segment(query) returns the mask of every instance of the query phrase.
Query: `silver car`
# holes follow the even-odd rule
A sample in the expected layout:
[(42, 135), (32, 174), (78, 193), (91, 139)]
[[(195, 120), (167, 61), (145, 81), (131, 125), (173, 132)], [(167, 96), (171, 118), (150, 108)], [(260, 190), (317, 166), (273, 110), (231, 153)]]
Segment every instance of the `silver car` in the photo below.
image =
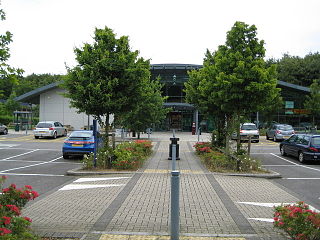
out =
[(49, 137), (56, 138), (59, 136), (67, 136), (67, 130), (60, 122), (50, 121), (46, 121), (44, 122), (39, 122), (36, 126), (33, 132), (34, 133), (34, 137), (37, 139), (40, 137)]
[(272, 140), (276, 142), (276, 141), (288, 139), (290, 137), (294, 134), (295, 134), (294, 130), (292, 126), (287, 124), (274, 124), (267, 130), (266, 135), (266, 139), (274, 139)]
[(7, 126), (0, 123), (0, 134), (4, 134), (4, 135), (8, 134), (8, 130)]
[[(249, 135), (251, 139), (251, 142), (259, 142), (259, 131), (254, 123), (242, 123), (240, 127), (240, 140), (249, 140)], [(232, 139), (235, 140), (237, 139), (237, 133), (233, 133), (232, 135)]]

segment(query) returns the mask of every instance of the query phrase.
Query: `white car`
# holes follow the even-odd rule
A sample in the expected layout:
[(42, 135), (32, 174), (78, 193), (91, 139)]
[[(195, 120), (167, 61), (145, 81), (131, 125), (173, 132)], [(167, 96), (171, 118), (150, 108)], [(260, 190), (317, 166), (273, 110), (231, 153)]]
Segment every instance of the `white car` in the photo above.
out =
[(60, 122), (50, 121), (46, 121), (44, 122), (39, 122), (36, 126), (33, 132), (34, 133), (34, 137), (37, 139), (40, 137), (49, 137), (56, 138), (59, 136), (67, 136), (67, 130)]
[[(256, 126), (255, 124), (251, 123), (242, 123), (240, 127), (240, 140), (249, 140), (249, 136), (251, 136), (251, 142), (259, 142), (259, 131)], [(232, 139), (236, 140), (237, 138), (237, 134), (235, 133), (232, 134)]]

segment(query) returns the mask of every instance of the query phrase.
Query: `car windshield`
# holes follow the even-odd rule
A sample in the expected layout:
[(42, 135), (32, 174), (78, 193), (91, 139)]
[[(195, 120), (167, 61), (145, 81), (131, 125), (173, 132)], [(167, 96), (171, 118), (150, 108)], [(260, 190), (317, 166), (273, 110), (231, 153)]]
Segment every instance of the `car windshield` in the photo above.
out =
[(286, 131), (293, 130), (293, 127), (289, 125), (285, 125), (281, 126), (278, 126), (278, 129), (281, 130)]
[(315, 146), (319, 146), (320, 148), (320, 137), (313, 137), (312, 140), (312, 145)]
[(52, 127), (52, 124), (50, 123), (38, 123), (36, 127), (39, 128), (48, 128)]
[(253, 125), (242, 125), (241, 129), (244, 130), (257, 130), (256, 126), (252, 124)]
[(72, 132), (69, 137), (69, 139), (76, 140), (80, 139), (83, 140), (87, 140), (91, 138), (92, 138), (93, 134), (92, 132)]

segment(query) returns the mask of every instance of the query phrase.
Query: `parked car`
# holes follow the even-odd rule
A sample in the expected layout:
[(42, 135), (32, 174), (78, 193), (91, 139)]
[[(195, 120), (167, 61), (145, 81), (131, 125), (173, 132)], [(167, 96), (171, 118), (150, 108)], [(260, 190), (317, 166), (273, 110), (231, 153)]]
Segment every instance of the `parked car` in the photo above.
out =
[[(70, 155), (71, 156), (78, 156), (83, 157), (83, 155), (88, 154), (94, 152), (94, 141), (93, 131), (85, 130), (82, 130), (78, 131), (73, 131), (68, 138), (64, 141), (62, 149), (63, 157), (64, 159), (68, 159)], [(98, 147), (102, 145), (102, 140), (99, 133), (98, 132), (97, 145)]]
[[(259, 142), (259, 131), (256, 126), (255, 124), (251, 123), (242, 123), (240, 127), (240, 140), (249, 140), (249, 136), (251, 136), (251, 141), (254, 142)], [(235, 140), (237, 139), (237, 133), (233, 133), (232, 135), (232, 139)]]
[(67, 130), (60, 122), (50, 121), (45, 121), (43, 122), (39, 122), (36, 126), (33, 132), (34, 133), (34, 137), (37, 139), (40, 137), (49, 137), (56, 138), (59, 136), (67, 136)]
[(280, 151), (282, 156), (290, 155), (296, 157), (298, 157), (298, 160), (302, 163), (306, 161), (320, 161), (320, 135), (304, 134), (297, 134), (292, 136), (288, 139), (280, 143)]
[(287, 124), (273, 124), (266, 132), (266, 138), (267, 140), (272, 139), (276, 142), (277, 141), (287, 139), (292, 136), (295, 132), (292, 126)]
[(7, 126), (0, 123), (0, 134), (4, 134), (4, 135), (8, 134), (8, 130)]

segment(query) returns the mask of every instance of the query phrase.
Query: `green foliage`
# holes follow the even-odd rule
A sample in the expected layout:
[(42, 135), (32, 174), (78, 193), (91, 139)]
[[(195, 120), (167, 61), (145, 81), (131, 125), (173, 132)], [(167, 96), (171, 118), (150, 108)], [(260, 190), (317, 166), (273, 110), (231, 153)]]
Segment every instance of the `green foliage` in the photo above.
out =
[[(246, 151), (241, 151), (233, 157), (218, 150), (215, 150), (209, 142), (199, 142), (194, 145), (197, 154), (202, 160), (209, 170), (217, 172), (245, 172), (249, 173), (262, 172), (266, 172), (261, 169), (261, 162), (248, 156), (247, 155)], [(237, 162), (240, 165), (238, 170)]]
[[(109, 168), (110, 163), (113, 156), (113, 149), (110, 147), (104, 146), (104, 147), (98, 150), (97, 154), (96, 165), (97, 169), (105, 169)], [(94, 154), (92, 153), (88, 155), (85, 155), (82, 161), (83, 165), (83, 169), (90, 170), (90, 169), (94, 169)]]
[(314, 117), (320, 115), (320, 80), (314, 80), (310, 87), (310, 91), (311, 91), (310, 95), (308, 95), (306, 96), (306, 100), (304, 103), (305, 108), (308, 109), (313, 117), (313, 126), (314, 124)]
[(112, 163), (113, 168), (120, 170), (126, 170), (128, 169), (133, 170), (138, 168), (141, 167), (145, 160), (152, 152), (152, 145), (150, 141), (144, 140), (138, 140), (134, 142), (127, 142), (117, 145), (117, 146), (115, 150), (115, 159)]
[(2, 185), (6, 178), (4, 175), (0, 180), (0, 186), (2, 190), (0, 197), (0, 239), (13, 240), (22, 240), (20, 239), (29, 240), (35, 240), (40, 239), (30, 232), (31, 219), (27, 217), (21, 217), (21, 208), (25, 206), (28, 201), (38, 197), (38, 193), (33, 190), (31, 186), (27, 185), (25, 187), (18, 189), (16, 188), (15, 184), (11, 184), (9, 187), (2, 189)]
[[(236, 22), (232, 28), (228, 33), (225, 45), (219, 46), (217, 51), (211, 53), (207, 50), (204, 62), (204, 67), (198, 71), (193, 71), (189, 73), (190, 79), (186, 85), (186, 100), (199, 106), (201, 110), (213, 115), (220, 119), (217, 124), (219, 133), (218, 136), (223, 134), (230, 136), (234, 130), (235, 125), (238, 129), (240, 116), (244, 116), (253, 112), (266, 110), (276, 102), (280, 102), (280, 97), (279, 93), (280, 89), (276, 88), (277, 82), (275, 64), (268, 67), (263, 59), (265, 55), (264, 42), (257, 39), (256, 27), (254, 25), (250, 26), (242, 22)], [(227, 125), (223, 123), (227, 121)]]
[(121, 125), (129, 129), (139, 132), (145, 131), (148, 127), (152, 127), (152, 124), (160, 123), (166, 116), (170, 109), (162, 107), (165, 99), (166, 98), (161, 96), (161, 90), (162, 86), (158, 79), (154, 81), (148, 80), (147, 81), (143, 88), (144, 88), (141, 94), (139, 99), (133, 109), (132, 108), (129, 112), (125, 112), (119, 116)]
[(308, 205), (303, 202), (298, 202), (297, 204), (291, 205), (283, 205), (275, 207), (274, 220), (274, 227), (280, 229), (284, 231), (289, 235), (291, 239), (300, 240), (315, 240), (320, 239), (320, 214), (310, 209)]
[[(12, 42), (12, 34), (8, 31), (7, 30), (4, 34), (0, 35), (0, 99), (5, 98), (5, 99), (9, 97), (11, 93), (13, 86), (17, 84), (18, 81), (17, 76), (22, 74), (23, 70), (11, 67), (6, 63), (10, 57), (9, 49), (8, 45)], [(1, 8), (0, 10), (0, 21), (6, 20), (5, 19), (5, 13)]]
[[(116, 115), (131, 111), (135, 106), (137, 101), (139, 101), (146, 82), (150, 77), (150, 63), (142, 58), (138, 58), (139, 51), (130, 51), (129, 41), (127, 36), (122, 36), (116, 39), (116, 36), (110, 28), (106, 27), (103, 29), (95, 29), (93, 44), (86, 43), (82, 48), (75, 48), (76, 59), (79, 64), (72, 69), (68, 69), (68, 74), (63, 85), (68, 91), (66, 95), (71, 101), (71, 106), (76, 108), (81, 112), (92, 115), (98, 120), (100, 124), (105, 126), (106, 134), (108, 133), (109, 121), (109, 115), (114, 114)], [(107, 118), (103, 121), (104, 115)]]
[(320, 55), (317, 51), (316, 53), (309, 53), (303, 58), (296, 56), (292, 56), (288, 54), (284, 54), (282, 58), (278, 60), (269, 60), (277, 64), (278, 74), (278, 79), (282, 81), (304, 86), (310, 86), (315, 79), (320, 79)]

